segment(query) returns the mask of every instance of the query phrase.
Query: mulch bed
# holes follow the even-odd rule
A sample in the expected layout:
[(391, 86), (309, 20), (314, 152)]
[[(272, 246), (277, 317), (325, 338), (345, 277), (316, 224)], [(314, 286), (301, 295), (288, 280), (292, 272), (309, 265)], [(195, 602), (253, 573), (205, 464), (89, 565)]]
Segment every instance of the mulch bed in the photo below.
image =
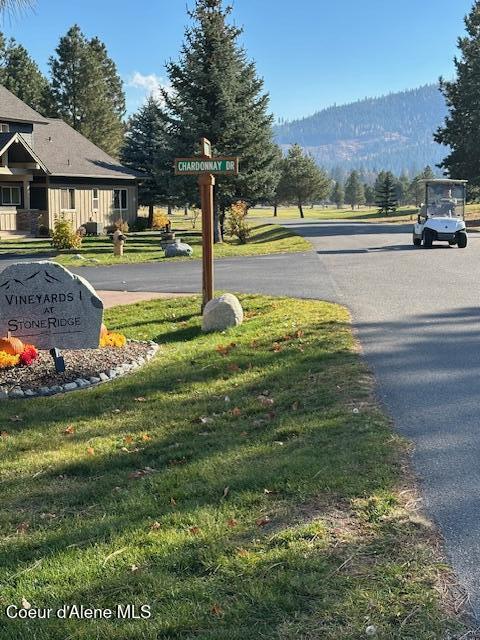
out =
[(128, 341), (125, 347), (120, 348), (108, 347), (96, 349), (76, 350), (62, 350), (60, 354), (64, 357), (66, 368), (65, 372), (60, 374), (56, 373), (53, 359), (47, 351), (40, 351), (37, 359), (30, 366), (19, 366), (7, 369), (0, 369), (0, 386), (8, 392), (17, 387), (28, 389), (37, 390), (42, 387), (51, 387), (55, 385), (62, 385), (80, 379), (88, 379), (92, 377), (98, 377), (100, 373), (105, 372), (124, 364), (130, 364), (143, 357), (147, 360), (147, 354), (152, 347), (149, 343)]

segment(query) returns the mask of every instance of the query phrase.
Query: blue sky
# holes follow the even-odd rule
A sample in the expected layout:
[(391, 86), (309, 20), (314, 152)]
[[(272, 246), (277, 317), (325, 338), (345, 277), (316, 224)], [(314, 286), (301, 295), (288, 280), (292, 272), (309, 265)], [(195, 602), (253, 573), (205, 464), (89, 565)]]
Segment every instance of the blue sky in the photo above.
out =
[[(308, 115), (324, 107), (413, 87), (437, 80), (439, 75), (452, 76), (457, 37), (464, 32), (463, 17), (469, 10), (474, 0), (386, 0), (234, 0), (233, 20), (245, 29), (242, 41), (250, 57), (254, 59), (271, 97), (271, 109), (275, 116), (289, 119)], [(25, 45), (44, 72), (48, 70), (47, 62), (59, 39), (73, 23), (77, 22), (88, 37), (98, 35), (106, 44), (125, 82), (129, 111), (136, 109), (148, 91), (165, 81), (164, 61), (177, 57), (187, 21), (186, 5), (192, 6), (192, 0), (37, 0), (35, 10), (3, 21), (0, 29)]]

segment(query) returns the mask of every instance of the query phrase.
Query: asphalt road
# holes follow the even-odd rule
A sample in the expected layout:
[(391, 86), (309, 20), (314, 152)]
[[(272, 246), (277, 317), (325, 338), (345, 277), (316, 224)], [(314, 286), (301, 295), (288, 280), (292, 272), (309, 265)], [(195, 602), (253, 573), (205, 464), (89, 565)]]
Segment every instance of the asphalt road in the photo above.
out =
[[(319, 298), (340, 302), (349, 307), (364, 353), (376, 376), (379, 396), (394, 419), (397, 430), (414, 442), (413, 462), (421, 483), (426, 510), (439, 525), (445, 539), (447, 552), (461, 583), (467, 589), (474, 614), (480, 619), (480, 273), (480, 235), (471, 234), (468, 247), (463, 250), (440, 243), (430, 250), (412, 247), (409, 226), (368, 223), (293, 221), (285, 224), (308, 238), (316, 251), (309, 253), (218, 260), (215, 269), (217, 289)], [(77, 269), (98, 289), (188, 292), (200, 290), (201, 275), (199, 262), (188, 261)]]

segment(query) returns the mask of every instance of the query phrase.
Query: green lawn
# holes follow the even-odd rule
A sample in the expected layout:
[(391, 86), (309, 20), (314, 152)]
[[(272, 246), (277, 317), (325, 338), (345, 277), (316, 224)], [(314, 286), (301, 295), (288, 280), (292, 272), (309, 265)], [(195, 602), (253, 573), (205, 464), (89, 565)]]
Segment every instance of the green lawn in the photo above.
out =
[[(1, 404), (0, 585), (0, 640), (160, 640), (250, 640), (257, 638), (276, 640), (352, 640), (366, 637), (366, 627), (374, 625), (377, 640), (438, 640), (461, 623), (442, 609), (438, 591), (451, 575), (439, 556), (431, 526), (410, 507), (415, 502), (410, 481), (404, 474), (405, 448), (372, 398), (371, 380), (352, 337), (348, 313), (340, 306), (319, 302), (242, 295), (246, 323), (221, 335), (201, 334), (198, 297), (115, 308), (107, 312), (107, 325), (136, 338), (152, 338), (162, 345), (158, 356), (141, 371), (96, 389), (29, 401), (9, 401)], [(119, 604), (151, 605), (152, 619), (127, 621), (51, 620), (7, 621), (3, 610), (9, 603), (20, 606), (23, 598), (35, 607), (57, 607), (64, 603), (114, 608)]]
[[(165, 260), (164, 253), (160, 245), (160, 232), (154, 232), (129, 234), (123, 258), (114, 256), (112, 244), (107, 237), (88, 237), (83, 240), (82, 249), (63, 253), (53, 253), (49, 239), (34, 242), (30, 241), (6, 240), (0, 242), (0, 256), (13, 254), (29, 256), (33, 259), (41, 255), (48, 254), (58, 262), (66, 266), (76, 266), (84, 264), (95, 264), (110, 265), (122, 263), (134, 263), (158, 260)], [(274, 224), (265, 224), (253, 223), (251, 236), (247, 244), (242, 245), (236, 239), (227, 237), (224, 243), (215, 245), (215, 257), (257, 255), (284, 252), (310, 251), (311, 246), (307, 241), (289, 230)], [(201, 231), (198, 227), (194, 230), (181, 220), (175, 222), (174, 227), (177, 235), (194, 248), (193, 258), (201, 258), (202, 253), (201, 238)], [(83, 259), (78, 258), (79, 253)]]
[[(398, 222), (409, 221), (416, 216), (417, 209), (413, 207), (401, 207), (393, 214), (386, 216), (383, 214), (379, 214), (377, 208), (368, 208), (364, 207), (353, 210), (350, 208), (337, 209), (333, 207), (325, 208), (304, 206), (304, 213), (305, 219), (340, 219), (338, 220), (350, 219), (379, 222)], [(301, 219), (298, 208), (296, 207), (279, 207), (277, 212), (278, 214), (278, 219)], [(263, 208), (250, 209), (248, 215), (250, 219), (261, 218), (271, 218), (275, 220), (272, 207), (267, 207)]]

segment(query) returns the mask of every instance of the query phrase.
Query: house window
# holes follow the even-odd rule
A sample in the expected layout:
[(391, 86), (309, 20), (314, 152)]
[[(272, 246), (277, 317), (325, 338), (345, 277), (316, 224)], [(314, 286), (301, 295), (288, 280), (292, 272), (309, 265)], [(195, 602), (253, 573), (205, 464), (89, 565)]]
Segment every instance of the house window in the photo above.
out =
[(127, 200), (127, 189), (113, 189), (113, 206), (114, 210), (119, 211), (123, 211), (127, 210), (128, 201)]
[(98, 189), (93, 189), (92, 192), (92, 209), (95, 211), (97, 211), (99, 207), (99, 193)]
[(75, 189), (72, 189), (61, 189), (61, 210), (75, 210)]
[(19, 187), (1, 187), (1, 203), (4, 205), (21, 205), (20, 189)]
[(0, 133), (10, 132), (9, 131), (9, 124), (0, 122)]

